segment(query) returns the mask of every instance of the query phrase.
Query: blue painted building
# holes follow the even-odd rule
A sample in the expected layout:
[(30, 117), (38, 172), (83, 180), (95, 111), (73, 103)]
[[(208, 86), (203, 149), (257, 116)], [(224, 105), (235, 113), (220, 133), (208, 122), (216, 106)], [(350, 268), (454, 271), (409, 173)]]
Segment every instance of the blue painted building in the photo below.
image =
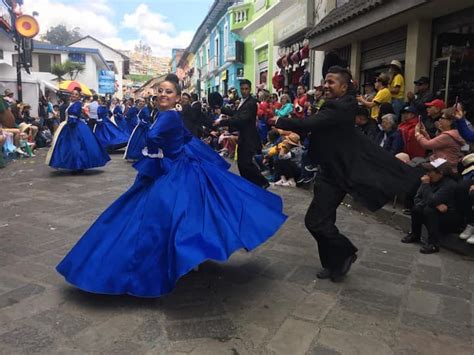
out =
[(236, 1), (220, 1), (216, 0), (212, 6), (209, 12), (197, 31), (181, 62), (182, 65), (192, 55), (194, 58), (194, 66), (192, 87), (201, 97), (206, 96), (211, 92), (217, 91), (224, 95), (232, 87), (238, 88), (239, 84), (239, 79), (238, 74), (242, 72), (243, 66), (243, 42), (239, 36), (231, 31), (231, 21), (229, 8)]

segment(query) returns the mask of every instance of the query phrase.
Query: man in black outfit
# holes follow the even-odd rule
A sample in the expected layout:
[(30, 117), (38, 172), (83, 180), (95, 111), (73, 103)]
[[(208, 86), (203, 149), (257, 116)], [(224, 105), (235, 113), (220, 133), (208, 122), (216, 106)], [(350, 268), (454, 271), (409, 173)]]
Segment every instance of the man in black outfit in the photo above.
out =
[(261, 151), (261, 142), (258, 134), (256, 125), (257, 109), (257, 100), (251, 94), (251, 82), (244, 78), (240, 83), (240, 89), (242, 98), (238, 107), (235, 111), (225, 108), (220, 109), (222, 113), (229, 118), (221, 118), (215, 121), (213, 125), (229, 126), (232, 131), (239, 131), (238, 147), (237, 156), (237, 161), (240, 175), (255, 184), (263, 188), (267, 188), (270, 184), (267, 180), (261, 173), (254, 161), (254, 155)]
[(337, 209), (347, 193), (351, 195), (372, 211), (379, 209), (395, 195), (402, 192), (418, 178), (408, 165), (404, 164), (363, 135), (354, 125), (358, 107), (350, 72), (342, 67), (334, 66), (329, 69), (325, 79), (325, 101), (318, 113), (303, 120), (297, 120), (289, 118), (278, 118), (275, 127), (300, 133), (311, 132), (310, 138), (309, 155), (314, 164), (320, 164), (320, 173), (315, 179), (314, 196), (305, 218), (305, 225), (317, 241), (320, 258), (323, 270), (317, 274), (318, 278), (339, 281), (346, 275), (356, 258), (357, 249), (349, 239), (341, 233), (335, 225)]

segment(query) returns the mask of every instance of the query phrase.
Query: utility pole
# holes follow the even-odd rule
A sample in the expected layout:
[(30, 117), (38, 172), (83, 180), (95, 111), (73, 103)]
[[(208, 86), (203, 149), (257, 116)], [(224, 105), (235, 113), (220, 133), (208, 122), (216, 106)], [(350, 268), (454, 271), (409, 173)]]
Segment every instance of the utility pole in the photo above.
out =
[(22, 80), (22, 76), (21, 72), (23, 59), (23, 56), (21, 52), (21, 44), (22, 42), (18, 33), (15, 33), (16, 43), (16, 48), (18, 53), (18, 57), (16, 65), (17, 73), (17, 97), (18, 101), (22, 102), (23, 101)]

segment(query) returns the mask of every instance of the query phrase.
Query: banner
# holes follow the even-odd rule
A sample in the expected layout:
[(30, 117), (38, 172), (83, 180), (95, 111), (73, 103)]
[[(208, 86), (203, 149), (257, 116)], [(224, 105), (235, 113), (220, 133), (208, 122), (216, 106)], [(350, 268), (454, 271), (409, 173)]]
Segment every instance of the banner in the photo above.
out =
[(101, 94), (114, 94), (115, 92), (115, 75), (114, 71), (103, 70), (99, 70), (99, 81), (98, 92)]

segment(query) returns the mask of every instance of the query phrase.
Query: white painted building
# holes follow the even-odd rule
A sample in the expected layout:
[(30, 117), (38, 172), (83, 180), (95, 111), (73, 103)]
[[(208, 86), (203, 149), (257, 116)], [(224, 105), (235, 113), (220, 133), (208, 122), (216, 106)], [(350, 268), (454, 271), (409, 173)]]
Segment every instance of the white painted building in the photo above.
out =
[(68, 45), (70, 47), (94, 48), (98, 49), (107, 63), (111, 70), (115, 72), (116, 85), (117, 89), (115, 96), (122, 99), (123, 91), (123, 81), (124, 75), (128, 74), (129, 62), (129, 58), (125, 55), (98, 40), (91, 36), (86, 36)]

